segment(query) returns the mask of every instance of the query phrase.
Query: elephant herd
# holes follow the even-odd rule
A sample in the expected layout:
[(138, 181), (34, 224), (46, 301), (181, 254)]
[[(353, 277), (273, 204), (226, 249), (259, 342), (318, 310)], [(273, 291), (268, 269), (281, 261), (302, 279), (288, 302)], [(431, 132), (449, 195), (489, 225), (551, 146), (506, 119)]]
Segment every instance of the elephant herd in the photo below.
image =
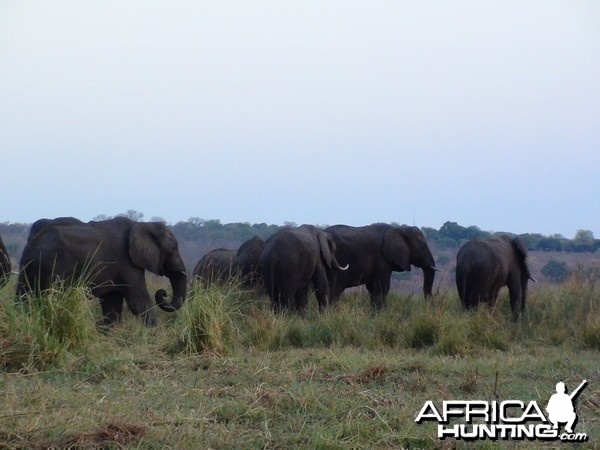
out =
[[(423, 292), (426, 298), (431, 297), (436, 268), (434, 258), (421, 230), (414, 226), (378, 224), (359, 227), (336, 225), (322, 230), (314, 226), (283, 227), (265, 240), (257, 236), (243, 243), (237, 250), (215, 249), (203, 256), (193, 269), (193, 277), (205, 282), (223, 281), (232, 276), (239, 276), (248, 288), (265, 290), (275, 311), (292, 308), (303, 312), (307, 306), (311, 286), (321, 310), (337, 300), (346, 288), (363, 285), (368, 289), (373, 307), (382, 309), (389, 291), (392, 272), (410, 271), (413, 265), (423, 271)], [(85, 223), (75, 218), (65, 217), (55, 219), (41, 219), (33, 224), (21, 258), (16, 291), (18, 301), (25, 300), (29, 291), (47, 289), (56, 278), (71, 284), (75, 280), (83, 280), (98, 299), (107, 325), (120, 321), (124, 304), (148, 325), (156, 324), (154, 302), (162, 310), (169, 312), (178, 311), (187, 296), (188, 279), (175, 236), (163, 222), (136, 222), (123, 217)], [(523, 312), (526, 302), (528, 280), (533, 280), (527, 265), (527, 249), (520, 237), (498, 236), (490, 238), (476, 238), (463, 245), (457, 254), (456, 283), (461, 303), (465, 309), (475, 308), (480, 303), (495, 304), (500, 288), (507, 285), (514, 319), (518, 319)], [(167, 302), (167, 292), (160, 288), (155, 294), (153, 302), (146, 283), (145, 270), (169, 278), (172, 290), (172, 300)], [(5, 283), (11, 270), (7, 251), (0, 238), (0, 283)]]

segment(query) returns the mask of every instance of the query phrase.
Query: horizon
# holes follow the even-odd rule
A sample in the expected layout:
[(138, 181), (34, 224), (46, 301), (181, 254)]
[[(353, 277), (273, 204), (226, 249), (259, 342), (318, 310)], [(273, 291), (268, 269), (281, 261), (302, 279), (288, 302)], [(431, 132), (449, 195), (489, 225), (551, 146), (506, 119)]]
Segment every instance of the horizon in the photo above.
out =
[[(162, 217), (154, 216), (150, 218), (146, 217), (143, 212), (131, 209), (126, 212), (120, 213), (113, 215), (99, 214), (91, 218), (89, 221), (105, 220), (120, 216), (143, 222), (162, 221), (168, 226), (172, 227), (180, 223), (189, 223), (198, 220), (205, 222), (217, 221), (221, 226), (232, 225), (251, 225), (249, 226), (261, 225), (281, 227), (286, 226), (299, 226), (303, 224), (290, 221), (285, 221), (281, 223), (270, 223), (263, 221), (255, 222), (245, 221), (225, 222), (217, 218), (204, 218), (192, 216), (184, 220), (168, 221)], [(591, 232), (596, 240), (600, 239), (593, 231), (585, 228), (579, 228), (570, 236), (559, 233), (554, 233), (546, 234), (535, 231), (530, 231), (518, 233), (510, 230), (487, 230), (482, 228), (476, 224), (462, 224), (458, 221), (448, 220), (437, 227), (425, 225), (421, 226), (403, 222), (392, 221), (386, 223), (402, 225), (410, 225), (417, 226), (422, 229), (429, 228), (439, 231), (445, 223), (456, 223), (460, 226), (466, 228), (475, 227), (480, 231), (493, 234), (504, 233), (519, 235), (540, 235), (551, 238), (564, 238), (570, 240), (575, 239), (577, 232), (582, 231)], [(0, 223), (3, 225), (31, 225), (36, 221), (30, 222), (21, 222), (5, 221)], [(305, 222), (308, 224), (323, 228), (339, 224), (337, 223), (326, 224)], [(354, 226), (364, 226), (382, 222), (372, 222)], [(75, 218), (82, 220), (80, 217)], [(135, 215), (138, 217), (131, 217)]]

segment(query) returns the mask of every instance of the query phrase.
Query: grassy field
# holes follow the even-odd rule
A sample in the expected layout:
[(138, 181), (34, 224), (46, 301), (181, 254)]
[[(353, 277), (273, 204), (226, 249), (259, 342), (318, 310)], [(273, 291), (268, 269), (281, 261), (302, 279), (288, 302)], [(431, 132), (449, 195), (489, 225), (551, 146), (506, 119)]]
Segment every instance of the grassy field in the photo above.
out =
[[(131, 316), (109, 331), (97, 326), (99, 308), (83, 287), (56, 288), (33, 303), (29, 314), (13, 305), (14, 285), (0, 289), (0, 447), (13, 448), (340, 448), (462, 448), (475, 444), (451, 439), (439, 440), (434, 422), (415, 424), (415, 417), (428, 399), (440, 404), (443, 400), (535, 400), (544, 408), (558, 380), (572, 390), (585, 378), (589, 383), (576, 401), (579, 420), (575, 431), (590, 436), (579, 448), (593, 448), (600, 444), (600, 284), (576, 278), (558, 287), (542, 287), (531, 293), (525, 319), (516, 324), (511, 321), (505, 292), (495, 311), (461, 312), (455, 291), (443, 292), (427, 303), (419, 294), (392, 294), (384, 311), (373, 313), (361, 291), (343, 296), (339, 304), (322, 314), (311, 308), (306, 316), (272, 314), (264, 297), (259, 298), (232, 285), (221, 288), (193, 289), (183, 309), (174, 315), (162, 314), (159, 326), (148, 329)], [(572, 446), (558, 442), (476, 441), (477, 448)]]

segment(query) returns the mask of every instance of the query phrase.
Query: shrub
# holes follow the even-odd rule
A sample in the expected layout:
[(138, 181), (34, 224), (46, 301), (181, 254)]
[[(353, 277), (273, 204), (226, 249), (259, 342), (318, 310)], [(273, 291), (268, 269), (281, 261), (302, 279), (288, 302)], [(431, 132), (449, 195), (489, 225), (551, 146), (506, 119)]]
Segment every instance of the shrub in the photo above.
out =
[(550, 280), (557, 282), (563, 282), (569, 277), (571, 273), (566, 263), (564, 262), (559, 262), (555, 260), (551, 260), (541, 269), (541, 273)]

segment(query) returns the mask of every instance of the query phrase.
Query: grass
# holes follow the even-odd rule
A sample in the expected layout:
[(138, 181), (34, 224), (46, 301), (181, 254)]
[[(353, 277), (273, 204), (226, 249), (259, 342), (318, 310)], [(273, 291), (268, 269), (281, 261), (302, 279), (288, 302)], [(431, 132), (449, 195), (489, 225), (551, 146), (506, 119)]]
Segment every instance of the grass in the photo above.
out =
[[(501, 400), (505, 399), (536, 400), (544, 406), (559, 379), (572, 388), (585, 378), (590, 382), (578, 400), (579, 432), (586, 432), (591, 438), (582, 448), (596, 446), (600, 437), (600, 286), (591, 280), (573, 279), (562, 285), (532, 291), (524, 321), (513, 324), (505, 292), (494, 311), (461, 312), (455, 292), (443, 292), (428, 303), (419, 295), (392, 294), (385, 309), (374, 313), (366, 296), (360, 291), (346, 293), (334, 307), (320, 314), (313, 299), (306, 315), (272, 313), (266, 299), (240, 289), (238, 284), (206, 288), (194, 285), (182, 310), (172, 315), (162, 314), (158, 326), (149, 329), (131, 315), (107, 333), (97, 327), (99, 308), (84, 287), (55, 286), (27, 310), (13, 306), (13, 284), (0, 290), (0, 447), (15, 448), (325, 448), (452, 448), (469, 446), (462, 441), (438, 441), (434, 424), (416, 424), (413, 419), (426, 400), (463, 399)], [(544, 447), (543, 441), (510, 444), (514, 447)], [(486, 448), (503, 448), (507, 442), (486, 442)]]

